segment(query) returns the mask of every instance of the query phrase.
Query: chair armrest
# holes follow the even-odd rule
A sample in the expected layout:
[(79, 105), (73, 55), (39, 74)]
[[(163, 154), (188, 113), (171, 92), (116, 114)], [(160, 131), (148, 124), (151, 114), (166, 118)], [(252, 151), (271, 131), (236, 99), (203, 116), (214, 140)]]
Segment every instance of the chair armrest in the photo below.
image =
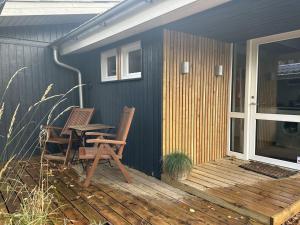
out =
[(115, 136), (117, 135), (108, 133), (94, 132), (86, 132), (86, 134), (84, 135), (89, 136), (97, 136), (112, 137), (117, 137)]
[(47, 129), (51, 129), (62, 130), (63, 128), (62, 127), (58, 127), (49, 125), (43, 125), (42, 128)]
[(127, 143), (124, 141), (113, 140), (103, 139), (90, 139), (85, 142), (89, 143), (93, 143), (106, 144), (113, 144), (120, 145), (124, 145)]

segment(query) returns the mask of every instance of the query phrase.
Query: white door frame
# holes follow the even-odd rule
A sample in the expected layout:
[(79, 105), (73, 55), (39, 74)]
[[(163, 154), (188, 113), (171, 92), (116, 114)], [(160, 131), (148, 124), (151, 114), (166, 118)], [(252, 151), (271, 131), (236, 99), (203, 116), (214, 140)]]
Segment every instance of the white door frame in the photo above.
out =
[(296, 169), (300, 169), (300, 164), (298, 164), (281, 160), (255, 155), (256, 121), (258, 119), (278, 121), (283, 121), (300, 122), (300, 115), (267, 114), (263, 113), (256, 113), (257, 91), (258, 65), (258, 55), (259, 45), (273, 42), (291, 39), (300, 37), (300, 30), (284, 33), (253, 39), (248, 41), (247, 44), (246, 80), (245, 91), (245, 123), (244, 131), (245, 129), (244, 152), (244, 156), (243, 158), (256, 160), (277, 165)]
[[(230, 146), (231, 144), (231, 134), (230, 136), (231, 128), (231, 119), (243, 119), (245, 122), (245, 113), (243, 112), (233, 112), (231, 111), (232, 97), (232, 81), (233, 73), (232, 75), (233, 67), (232, 69), (233, 63), (233, 43), (231, 43), (230, 58), (230, 72), (229, 85), (228, 89), (229, 91), (229, 95), (228, 100), (229, 98), (228, 105), (228, 116), (227, 133), (228, 131), (227, 140), (227, 155), (236, 157), (240, 159), (247, 160), (247, 154), (236, 152), (232, 151)], [(245, 139), (244, 142), (245, 144)]]

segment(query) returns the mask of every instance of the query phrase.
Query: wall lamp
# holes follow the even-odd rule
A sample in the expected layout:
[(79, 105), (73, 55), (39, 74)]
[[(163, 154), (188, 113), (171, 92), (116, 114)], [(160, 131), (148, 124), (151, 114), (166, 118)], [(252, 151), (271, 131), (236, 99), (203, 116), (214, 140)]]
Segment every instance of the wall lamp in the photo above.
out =
[(215, 74), (217, 77), (225, 75), (224, 74), (223, 65), (216, 65), (215, 68)]
[(185, 61), (181, 63), (181, 74), (185, 75), (189, 73), (190, 71), (190, 62), (186, 61)]

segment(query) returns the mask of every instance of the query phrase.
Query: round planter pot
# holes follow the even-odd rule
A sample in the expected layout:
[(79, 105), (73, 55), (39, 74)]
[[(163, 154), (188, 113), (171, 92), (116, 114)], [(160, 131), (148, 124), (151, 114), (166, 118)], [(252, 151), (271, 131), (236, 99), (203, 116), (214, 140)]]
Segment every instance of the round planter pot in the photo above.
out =
[(182, 181), (187, 179), (190, 173), (189, 171), (184, 171), (186, 172), (177, 173), (179, 174), (169, 175), (173, 180), (175, 180)]

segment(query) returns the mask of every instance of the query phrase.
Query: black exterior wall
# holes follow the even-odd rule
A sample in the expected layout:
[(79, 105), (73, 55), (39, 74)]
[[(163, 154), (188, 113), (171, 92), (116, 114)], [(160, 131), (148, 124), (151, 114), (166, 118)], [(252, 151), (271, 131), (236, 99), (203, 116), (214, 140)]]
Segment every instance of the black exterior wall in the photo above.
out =
[[(52, 83), (54, 84), (53, 90), (48, 95), (52, 95), (65, 92), (77, 84), (77, 75), (54, 64), (52, 50), (46, 46), (51, 42), (60, 37), (74, 27), (74, 25), (57, 25), (53, 26), (33, 27), (22, 27), (0, 28), (0, 97), (1, 97), (10, 78), (16, 71), (22, 67), (27, 67), (24, 71), (19, 74), (13, 82), (9, 90), (5, 99), (5, 108), (4, 115), (0, 123), (0, 159), (2, 159), (3, 153), (3, 145), (5, 142), (11, 119), (16, 106), (20, 103), (20, 107), (17, 116), (16, 122), (14, 127), (16, 132), (31, 120), (31, 123), (21, 141), (19, 145), (17, 145), (20, 139), (19, 136), (16, 141), (12, 143), (9, 150), (10, 154), (16, 154), (20, 157), (25, 155), (29, 155), (34, 152), (34, 146), (30, 146), (32, 143), (36, 143), (39, 131), (39, 123), (49, 110), (54, 104), (54, 100), (42, 104), (35, 114), (34, 112), (27, 114), (28, 108), (36, 102), (40, 100), (48, 85)], [(62, 105), (56, 109), (54, 115), (60, 112), (69, 105), (78, 105), (77, 91), (74, 91)], [(24, 115), (27, 115), (19, 127), (18, 123)], [(27, 145), (23, 146), (29, 136), (32, 136)], [(63, 120), (59, 120), (56, 125), (63, 124)]]
[[(95, 107), (96, 111), (93, 122), (117, 125), (123, 105), (134, 106), (136, 110), (132, 126), (130, 130), (127, 145), (125, 149), (123, 162), (131, 167), (135, 168), (148, 174), (158, 177), (160, 176), (161, 160), (161, 134), (162, 92), (162, 79), (163, 57), (163, 35), (162, 30), (156, 29), (105, 47), (86, 53), (65, 58), (65, 60), (71, 62), (82, 70), (84, 83), (87, 85), (84, 89), (85, 98), (85, 106), (90, 107)], [(100, 55), (101, 51), (132, 42), (133, 41), (141, 40), (142, 48), (142, 79), (134, 80), (107, 82), (101, 83), (100, 66)]]

